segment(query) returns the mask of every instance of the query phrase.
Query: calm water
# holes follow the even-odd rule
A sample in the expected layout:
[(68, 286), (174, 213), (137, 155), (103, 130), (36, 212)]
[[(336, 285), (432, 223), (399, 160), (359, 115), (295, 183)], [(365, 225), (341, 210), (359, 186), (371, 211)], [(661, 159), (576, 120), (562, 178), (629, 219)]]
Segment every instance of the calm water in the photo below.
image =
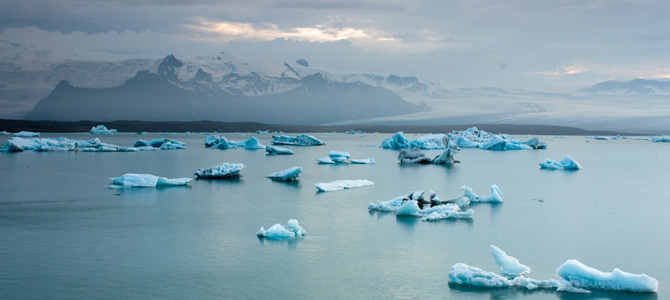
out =
[[(392, 134), (314, 134), (328, 144), (324, 147), (292, 147), (295, 156), (266, 156), (264, 151), (204, 149), (205, 136), (177, 134), (168, 137), (187, 143), (187, 150), (128, 153), (21, 153), (0, 155), (0, 299), (658, 299), (670, 299), (670, 243), (669, 144), (640, 141), (596, 141), (581, 137), (560, 138), (540, 137), (550, 145), (548, 150), (497, 152), (466, 148), (455, 156), (461, 163), (453, 166), (399, 165), (396, 151), (377, 148), (381, 141)], [(495, 272), (499, 270), (488, 250), (492, 243), (532, 268), (530, 278), (555, 279), (555, 268), (572, 257), (590, 266), (608, 272), (617, 267), (630, 273), (645, 273), (659, 280), (658, 294), (602, 293), (582, 295), (520, 289), (484, 289), (450, 284), (447, 276), (453, 264), (462, 262)], [(428, 222), (367, 211), (368, 203), (392, 198), (416, 189), (434, 190), (442, 200), (460, 197), (463, 184), (483, 196), (489, 195), (491, 184), (498, 184), (505, 196), (503, 205), (475, 204), (473, 220)], [(198, 180), (185, 187), (150, 189), (105, 189), (111, 178), (127, 173), (147, 173), (168, 177), (192, 177), (195, 170), (227, 162), (245, 163), (242, 179), (223, 181)], [(307, 230), (307, 237), (299, 240), (260, 240), (254, 235), (259, 229), (294, 218)], [(329, 150), (349, 151), (353, 158), (375, 158), (377, 165), (317, 165), (315, 159), (327, 155)], [(369, 179), (375, 186), (318, 194), (314, 184), (342, 179)], [(560, 160), (569, 153), (585, 168), (576, 172), (539, 170), (538, 163), (547, 158)], [(298, 184), (273, 182), (264, 175), (298, 165), (305, 169)], [(163, 138), (157, 134), (142, 136), (124, 134), (99, 137), (105, 142), (129, 147), (137, 139)], [(42, 137), (92, 138), (87, 134), (49, 134)], [(235, 141), (247, 139), (252, 134), (225, 134)], [(264, 145), (270, 144), (271, 135), (256, 135)]]

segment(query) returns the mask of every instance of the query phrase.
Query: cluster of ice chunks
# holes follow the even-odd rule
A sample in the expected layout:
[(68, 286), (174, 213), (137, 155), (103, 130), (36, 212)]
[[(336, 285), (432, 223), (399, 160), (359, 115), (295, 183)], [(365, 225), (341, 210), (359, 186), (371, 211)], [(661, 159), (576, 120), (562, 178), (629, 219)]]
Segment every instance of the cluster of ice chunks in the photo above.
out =
[(473, 127), (466, 130), (460, 131), (454, 131), (447, 135), (443, 134), (431, 134), (412, 140), (407, 139), (402, 131), (396, 133), (393, 137), (385, 139), (380, 146), (381, 148), (398, 150), (407, 149), (420, 149), (424, 150), (435, 149), (445, 149), (447, 146), (447, 140), (455, 144), (461, 148), (478, 148), (488, 150), (499, 150), (497, 151), (512, 150), (546, 149), (547, 144), (540, 141), (537, 137), (533, 137), (525, 141), (516, 140), (505, 134), (493, 134)]
[(237, 142), (227, 139), (223, 136), (211, 135), (206, 138), (205, 143), (205, 148), (216, 148), (224, 150), (226, 149), (241, 148), (247, 149), (249, 150), (266, 149), (265, 145), (260, 144), (260, 141), (256, 138), (252, 136), (248, 140)]
[(58, 138), (26, 138), (14, 137), (6, 142), (0, 149), (0, 151), (5, 152), (38, 151), (71, 151), (94, 152), (130, 152), (152, 150), (181, 149), (186, 149), (185, 144), (176, 140), (160, 139), (149, 142), (141, 140), (135, 143), (135, 147), (124, 147), (101, 142), (98, 138), (92, 139), (88, 141), (77, 140), (73, 140), (62, 137)]
[(460, 150), (454, 143), (448, 142), (447, 144), (448, 146), (445, 151), (441, 154), (433, 158), (427, 157), (423, 151), (417, 148), (411, 149), (402, 149), (398, 156), (398, 160), (402, 163), (434, 164), (452, 164), (458, 162), (458, 161), (454, 159), (455, 154)]
[(282, 145), (305, 146), (317, 146), (326, 145), (321, 140), (309, 135), (301, 134), (295, 137), (291, 137), (284, 135), (277, 136), (273, 136), (272, 145)]
[(585, 265), (574, 259), (569, 260), (557, 268), (556, 275), (561, 279), (538, 280), (525, 277), (525, 274), (530, 273), (530, 268), (522, 264), (515, 258), (508, 255), (496, 246), (491, 245), (490, 250), (496, 262), (501, 268), (501, 275), (459, 262), (453, 266), (448, 276), (451, 281), (458, 284), (467, 284), (476, 286), (493, 288), (508, 287), (525, 287), (529, 289), (543, 288), (576, 293), (590, 293), (592, 289), (601, 290), (636, 292), (657, 292), (659, 281), (645, 274), (633, 274), (622, 271), (616, 268), (611, 272), (603, 272)]
[(353, 164), (374, 164), (377, 162), (373, 158), (361, 159), (351, 159), (350, 161), (350, 156), (349, 152), (335, 151), (331, 150), (327, 157), (322, 157), (317, 159), (319, 164), (335, 164), (346, 163), (350, 162)]

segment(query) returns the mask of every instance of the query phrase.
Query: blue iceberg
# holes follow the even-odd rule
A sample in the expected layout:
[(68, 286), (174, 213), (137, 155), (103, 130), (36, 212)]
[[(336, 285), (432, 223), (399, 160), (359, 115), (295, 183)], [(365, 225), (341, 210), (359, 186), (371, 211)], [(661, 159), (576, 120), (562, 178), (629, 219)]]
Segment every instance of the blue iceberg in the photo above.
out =
[(186, 185), (194, 179), (190, 178), (177, 178), (171, 179), (157, 176), (149, 174), (140, 174), (128, 173), (119, 177), (111, 178), (113, 186), (109, 187), (146, 187), (169, 186), (181, 186)]
[(205, 148), (216, 148), (224, 150), (228, 149), (241, 148), (251, 150), (262, 149), (266, 149), (266, 146), (261, 144), (258, 139), (252, 136), (248, 140), (237, 142), (227, 139), (223, 136), (211, 135), (206, 138), (205, 144)]
[(118, 133), (116, 129), (109, 129), (105, 126), (103, 125), (93, 126), (89, 133), (90, 134), (116, 134)]
[(195, 174), (198, 178), (209, 179), (219, 179), (236, 178), (241, 176), (240, 171), (244, 169), (245, 165), (241, 163), (222, 163), (224, 164), (214, 166), (206, 169), (199, 169)]
[(286, 148), (277, 146), (268, 146), (270, 145), (266, 146), (266, 151), (268, 155), (290, 155), (294, 154), (294, 152)]
[(272, 173), (266, 176), (266, 177), (276, 181), (289, 181), (296, 180), (300, 173), (304, 170), (300, 167), (295, 166), (285, 170), (277, 172)]
[(263, 226), (256, 234), (259, 238), (283, 239), (292, 238), (304, 237), (306, 232), (299, 224), (297, 220), (293, 219), (288, 221), (286, 227), (278, 223), (274, 225), (267, 230), (266, 231)]
[(565, 155), (567, 156), (562, 160), (558, 161), (547, 159), (539, 164), (542, 169), (555, 170), (578, 170), (582, 169), (582, 166), (569, 155)]
[(387, 138), (381, 143), (380, 147), (386, 149), (398, 150), (405, 149), (421, 149), (425, 150), (436, 149), (445, 149), (446, 145), (447, 135), (443, 134), (431, 134), (418, 138), (414, 140), (409, 140), (405, 137), (403, 132), (401, 131), (396, 133), (393, 137)]
[(305, 146), (320, 146), (326, 144), (314, 137), (309, 135), (302, 134), (295, 137), (291, 137), (284, 135), (277, 136), (273, 136), (272, 144), (277, 145), (282, 145)]

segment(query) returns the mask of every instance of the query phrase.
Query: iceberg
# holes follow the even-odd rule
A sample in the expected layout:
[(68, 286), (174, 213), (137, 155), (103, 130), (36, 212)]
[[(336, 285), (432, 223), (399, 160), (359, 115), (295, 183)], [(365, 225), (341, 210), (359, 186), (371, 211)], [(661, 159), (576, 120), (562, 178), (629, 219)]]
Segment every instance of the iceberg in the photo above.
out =
[(286, 227), (278, 223), (274, 225), (267, 230), (266, 231), (263, 226), (256, 234), (259, 237), (269, 238), (276, 239), (293, 238), (304, 237), (306, 232), (299, 224), (297, 220), (293, 219), (288, 221)]
[(502, 275), (508, 278), (512, 278), (520, 276), (531, 271), (531, 269), (525, 265), (521, 264), (518, 259), (508, 255), (502, 250), (494, 245), (490, 245), (490, 251), (494, 258), (497, 265), (501, 267), (501, 275)]
[(393, 137), (383, 140), (380, 148), (397, 150), (406, 149), (412, 149), (416, 148), (425, 150), (436, 149), (445, 149), (446, 145), (447, 135), (443, 134), (431, 134), (420, 137), (414, 140), (409, 140), (405, 137), (403, 132), (399, 130)]
[(9, 135), (12, 134), (6, 131), (2, 131), (1, 130), (0, 135)]
[(318, 192), (328, 192), (341, 190), (348, 189), (363, 187), (373, 185), (374, 182), (367, 180), (338, 180), (333, 182), (325, 183), (319, 183), (315, 184), (316, 188), (317, 188)]
[(569, 155), (565, 155), (567, 156), (562, 160), (558, 161), (547, 159), (539, 164), (542, 169), (555, 170), (578, 170), (582, 169), (582, 166)]
[(336, 151), (331, 150), (328, 155), (329, 155), (330, 159), (337, 163), (342, 163), (346, 161), (350, 158), (350, 154), (348, 152), (344, 152)]
[(295, 166), (290, 168), (283, 171), (275, 172), (268, 175), (266, 177), (276, 181), (287, 181), (296, 180), (300, 173), (304, 170), (300, 167)]
[(128, 173), (119, 177), (111, 178), (113, 185), (123, 187), (146, 187), (169, 186), (182, 186), (187, 184), (193, 180), (192, 178), (179, 178), (171, 179), (163, 177), (159, 177), (154, 175), (148, 174), (140, 174)]
[(660, 136), (662, 137), (655, 137), (650, 139), (651, 142), (667, 143), (670, 142), (670, 137), (664, 136)]
[(461, 198), (459, 201), (465, 201), (466, 206), (471, 202), (480, 202), (499, 203), (503, 202), (504, 195), (503, 195), (498, 186), (494, 184), (491, 187), (491, 194), (486, 197), (482, 197), (474, 193), (470, 187), (464, 186), (461, 187), (464, 193), (464, 198), (468, 198), (466, 199)]
[(320, 157), (322, 158), (318, 158), (317, 160), (319, 164), (333, 164), (337, 163), (330, 158), (330, 157)]
[(39, 132), (21, 131), (17, 133), (14, 133), (13, 136), (15, 137), (19, 137), (26, 138), (37, 137), (41, 136)]
[(252, 136), (247, 140), (239, 142), (228, 140), (224, 137), (215, 135), (211, 135), (206, 138), (205, 147), (210, 148), (212, 147), (221, 149), (223, 150), (237, 148), (242, 148), (250, 150), (265, 149), (267, 146), (260, 144), (260, 141), (256, 138)]
[[(423, 221), (432, 221), (445, 219), (462, 218), (472, 218), (474, 212), (471, 208), (464, 212), (457, 205), (450, 203), (443, 204), (432, 190), (428, 200), (423, 197), (425, 192), (421, 190), (416, 191), (412, 191), (402, 196), (396, 197), (387, 201), (381, 201), (377, 200), (377, 203), (371, 203), (367, 206), (369, 210), (376, 210), (386, 212), (395, 212), (397, 216), (410, 216), (421, 217)], [(434, 206), (423, 209), (419, 207), (429, 203)]]
[(268, 146), (270, 145), (266, 146), (266, 151), (268, 155), (290, 155), (294, 154), (294, 152), (286, 148), (277, 146)]
[(451, 142), (447, 142), (447, 146), (445, 151), (441, 154), (432, 159), (426, 156), (424, 152), (418, 148), (408, 149), (402, 149), (398, 156), (398, 160), (402, 163), (434, 164), (452, 164), (458, 162), (454, 159), (454, 155), (460, 150), (457, 145)]
[(556, 269), (556, 275), (561, 277), (569, 282), (576, 287), (584, 289), (590, 289), (633, 292), (656, 292), (658, 289), (658, 281), (655, 279), (645, 274), (633, 274), (622, 271), (615, 267), (611, 273), (602, 272), (596, 269), (589, 267), (574, 259), (570, 259)]
[(71, 151), (94, 152), (130, 152), (146, 150), (149, 149), (130, 147), (123, 147), (111, 144), (103, 143), (97, 138), (88, 141), (76, 140), (71, 140), (63, 137), (57, 138), (26, 138), (14, 137), (9, 140), (0, 148), (0, 152), (42, 151)]
[(158, 139), (150, 141), (143, 140), (139, 140), (134, 143), (133, 147), (138, 148), (145, 150), (159, 150), (182, 149), (186, 149), (185, 143), (176, 140), (172, 140), (163, 138), (164, 139)]
[(209, 179), (217, 179), (236, 178), (241, 176), (240, 171), (245, 168), (245, 165), (241, 163), (222, 163), (224, 164), (214, 166), (206, 169), (199, 169), (195, 174), (198, 178)]
[(368, 158), (366, 159), (352, 159), (349, 161), (353, 164), (376, 164), (376, 161), (372, 158)]
[(263, 130), (265, 131), (261, 130), (257, 130), (257, 132), (255, 133), (260, 134), (268, 134), (269, 132), (269, 130)]
[(449, 136), (449, 140), (461, 148), (478, 148), (486, 150), (495, 150), (499, 151), (514, 150), (543, 149), (547, 149), (547, 144), (540, 141), (538, 137), (533, 137), (525, 141), (516, 140), (505, 134), (492, 134), (482, 130), (473, 127), (462, 131), (453, 131)]
[(90, 134), (116, 134), (118, 133), (116, 129), (109, 129), (105, 126), (103, 125), (93, 126), (89, 133)]
[(320, 146), (326, 144), (314, 137), (309, 135), (302, 134), (295, 137), (291, 137), (283, 135), (277, 136), (273, 136), (272, 144), (277, 145), (283, 145), (306, 146)]

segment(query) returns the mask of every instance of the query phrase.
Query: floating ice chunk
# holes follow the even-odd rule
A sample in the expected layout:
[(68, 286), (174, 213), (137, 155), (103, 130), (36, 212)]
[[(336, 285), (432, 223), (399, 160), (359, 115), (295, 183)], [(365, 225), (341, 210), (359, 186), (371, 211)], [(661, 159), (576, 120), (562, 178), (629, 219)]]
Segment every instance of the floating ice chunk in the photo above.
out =
[(666, 143), (670, 142), (670, 137), (664, 136), (660, 136), (662, 137), (655, 137), (650, 139), (651, 142), (659, 142)]
[(381, 148), (397, 150), (404, 149), (411, 149), (415, 148), (427, 150), (430, 149), (445, 149), (446, 146), (445, 141), (447, 138), (447, 136), (443, 134), (431, 134), (418, 138), (414, 140), (409, 140), (405, 137), (403, 132), (399, 130), (393, 137), (385, 139), (380, 146)]
[(525, 141), (519, 141), (512, 138), (505, 134), (493, 134), (480, 130), (475, 127), (473, 127), (463, 131), (455, 131), (450, 134), (450, 140), (461, 148), (478, 148), (486, 150), (499, 150), (497, 151), (514, 150), (541, 149), (547, 149), (547, 144), (540, 141), (537, 137), (533, 137)]
[(150, 141), (143, 140), (139, 140), (134, 143), (133, 147), (138, 148), (143, 148), (143, 150), (159, 150), (182, 149), (186, 149), (185, 143), (176, 140), (172, 140), (163, 138), (164, 139), (158, 139)]
[(448, 276), (451, 281), (458, 284), (467, 284), (484, 287), (507, 287), (514, 286), (513, 281), (489, 271), (485, 271), (479, 268), (462, 263), (458, 263), (453, 265)]
[(257, 138), (252, 136), (248, 140), (244, 141), (242, 147), (249, 150), (260, 149), (264, 149), (267, 147), (266, 146), (261, 144), (260, 142)]
[(295, 166), (295, 167), (290, 168), (283, 171), (275, 172), (268, 175), (265, 177), (278, 181), (287, 181), (296, 180), (300, 173), (304, 170), (300, 167)]
[(12, 134), (6, 131), (2, 131), (1, 130), (0, 135), (10, 135)]
[(472, 218), (475, 212), (471, 209), (463, 212), (457, 205), (450, 203), (437, 205), (427, 208), (421, 209), (419, 206), (425, 204), (442, 203), (433, 192), (429, 191), (430, 199), (426, 200), (423, 196), (424, 190), (418, 190), (392, 199), (388, 201), (381, 201), (377, 200), (377, 203), (369, 203), (368, 210), (375, 210), (389, 212), (395, 211), (397, 216), (410, 216), (421, 217), (423, 221), (432, 221), (445, 219), (462, 218)]
[(502, 275), (509, 278), (513, 278), (521, 275), (530, 272), (530, 268), (522, 264), (515, 258), (506, 254), (504, 251), (493, 245), (490, 245), (490, 250), (496, 262), (502, 269), (501, 274)]
[(353, 164), (376, 164), (376, 161), (372, 158), (368, 158), (366, 159), (352, 159), (349, 161)]
[(596, 269), (589, 267), (574, 259), (567, 261), (556, 270), (556, 275), (561, 277), (569, 282), (578, 288), (634, 292), (656, 292), (658, 289), (658, 281), (655, 279), (645, 274), (633, 274), (622, 271), (616, 268), (610, 273), (602, 272)]
[(236, 142), (231, 140), (227, 140), (224, 136), (211, 135), (207, 137), (205, 143), (205, 147), (209, 148), (211, 147), (218, 148), (223, 150), (237, 148), (244, 148), (250, 150), (261, 149), (265, 149), (265, 146), (261, 144), (258, 139), (252, 136), (247, 141)]
[(21, 137), (26, 138), (37, 137), (41, 136), (39, 132), (21, 131), (17, 133), (14, 133), (13, 136), (16, 137)]
[(277, 145), (284, 145), (307, 146), (320, 146), (326, 144), (314, 137), (309, 135), (302, 134), (295, 137), (291, 137), (283, 135), (279, 136), (273, 136), (272, 144)]
[(93, 126), (89, 133), (90, 134), (116, 134), (118, 133), (116, 129), (109, 129), (105, 126), (103, 125)]
[(257, 130), (257, 132), (255, 133), (260, 134), (268, 134), (269, 132), (269, 130), (261, 131), (263, 130)]
[(402, 149), (399, 154), (398, 158), (401, 163), (407, 163), (430, 164), (452, 164), (456, 162), (453, 157), (458, 151), (458, 147), (454, 144), (448, 141), (448, 146), (444, 152), (440, 155), (432, 159), (425, 156), (425, 153), (419, 149)]
[(578, 170), (582, 169), (582, 166), (569, 155), (567, 155), (563, 160), (559, 161), (552, 160), (548, 159), (540, 163), (540, 167), (543, 169), (556, 170)]
[(338, 180), (333, 182), (325, 183), (320, 183), (314, 184), (319, 192), (325, 192), (336, 191), (345, 189), (349, 189), (362, 187), (369, 186), (374, 184), (374, 182), (367, 180)]
[(332, 158), (334, 159), (340, 157), (344, 158), (345, 160), (350, 158), (350, 154), (348, 152), (344, 152), (331, 150), (328, 155)]
[(396, 215), (399, 216), (419, 216), (420, 209), (418, 205), (417, 201), (405, 201), (401, 206), (396, 209)]
[(477, 142), (471, 141), (464, 136), (460, 136), (456, 139), (456, 143), (458, 147), (463, 148), (479, 148), (481, 144)]
[(223, 163), (223, 164), (215, 166), (205, 169), (199, 169), (195, 174), (198, 178), (209, 179), (216, 179), (235, 178), (241, 176), (240, 171), (245, 168), (245, 165), (241, 163)]
[(268, 155), (290, 155), (294, 154), (294, 152), (286, 148), (277, 146), (268, 146), (270, 145), (266, 146), (266, 151)]
[(322, 158), (318, 158), (317, 160), (319, 164), (333, 164), (337, 163), (330, 158), (330, 157), (320, 157)]
[(126, 187), (145, 187), (168, 186), (176, 186), (185, 185), (193, 180), (192, 178), (179, 178), (171, 179), (163, 177), (159, 177), (154, 175), (148, 174), (140, 174), (128, 173), (119, 177), (111, 178), (114, 185)]
[(480, 149), (501, 151), (510, 150), (528, 150), (533, 148), (525, 144), (515, 140), (510, 139), (503, 135), (499, 135), (494, 137), (486, 143), (480, 145)]
[(297, 220), (293, 219), (288, 221), (286, 227), (278, 223), (274, 225), (267, 230), (266, 231), (263, 226), (256, 234), (259, 237), (271, 238), (275, 239), (292, 238), (303, 237), (306, 233), (304, 229), (300, 226)]
[(491, 195), (486, 197), (482, 197), (474, 193), (470, 187), (464, 186), (461, 187), (464, 193), (464, 197), (469, 198), (461, 200), (467, 202), (465, 205), (469, 204), (469, 202), (493, 202), (496, 203), (503, 202), (504, 197), (498, 186), (494, 184), (491, 187)]

